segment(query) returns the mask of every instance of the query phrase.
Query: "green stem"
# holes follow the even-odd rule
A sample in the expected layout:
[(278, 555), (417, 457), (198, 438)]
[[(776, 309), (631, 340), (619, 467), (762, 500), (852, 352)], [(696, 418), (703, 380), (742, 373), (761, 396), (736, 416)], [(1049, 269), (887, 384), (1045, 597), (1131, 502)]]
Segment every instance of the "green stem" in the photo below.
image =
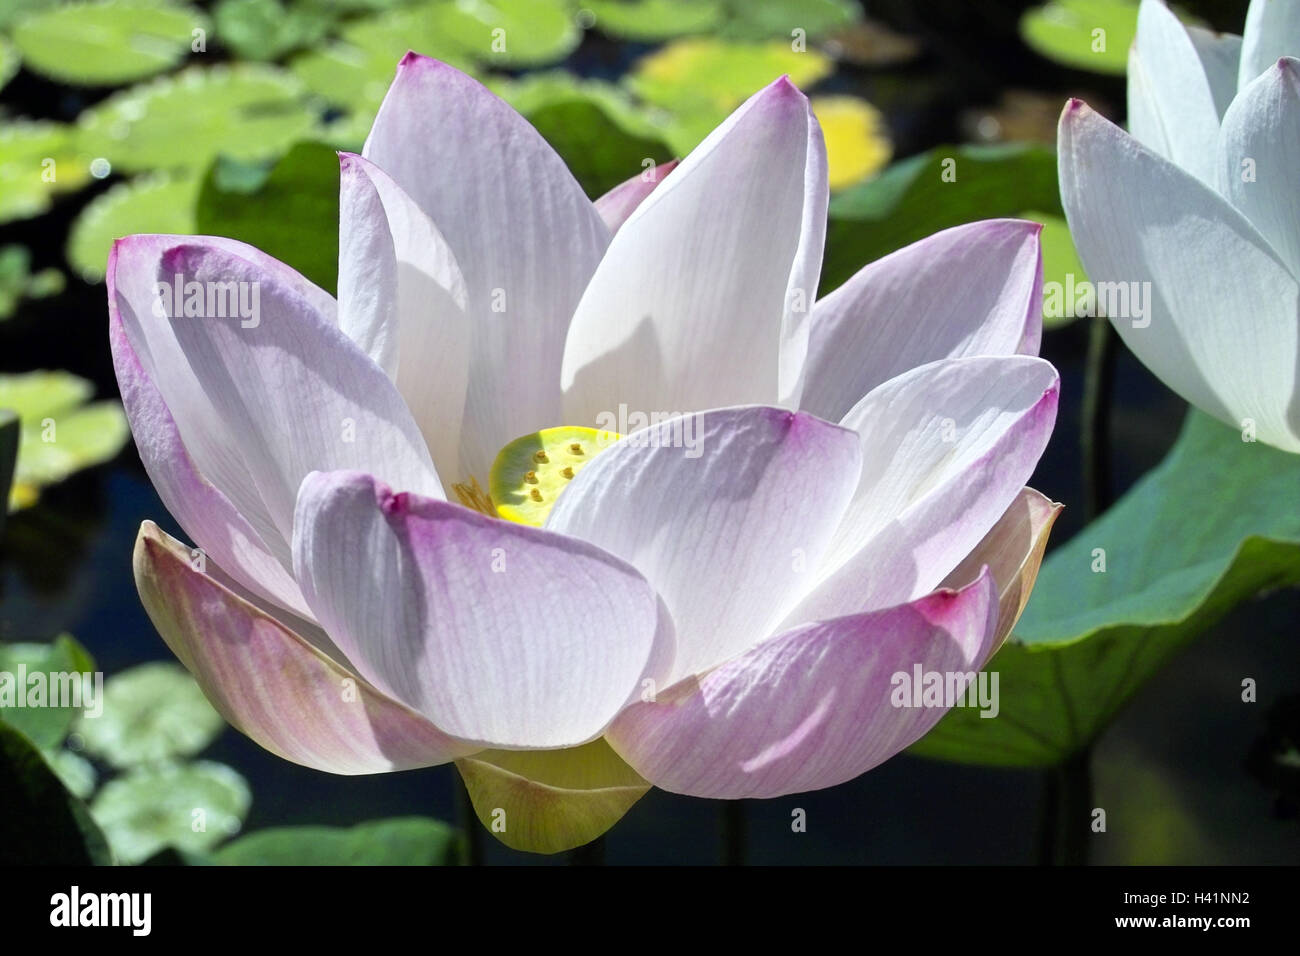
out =
[(1046, 776), (1039, 853), (1040, 864), (1055, 866), (1087, 866), (1092, 821), (1093, 801), (1090, 765), (1091, 748), (1085, 748), (1073, 754), (1062, 763), (1048, 770)]
[(454, 785), (456, 792), (457, 818), (465, 839), (466, 865), (475, 866), (483, 865), (482, 827), (475, 812), (467, 789), (458, 771), (454, 771)]
[(1108, 318), (1098, 317), (1092, 319), (1085, 373), (1080, 442), (1082, 451), (1085, 521), (1091, 522), (1107, 509), (1114, 498), (1111, 480), (1110, 430), (1113, 385), (1116, 355), (1116, 337)]

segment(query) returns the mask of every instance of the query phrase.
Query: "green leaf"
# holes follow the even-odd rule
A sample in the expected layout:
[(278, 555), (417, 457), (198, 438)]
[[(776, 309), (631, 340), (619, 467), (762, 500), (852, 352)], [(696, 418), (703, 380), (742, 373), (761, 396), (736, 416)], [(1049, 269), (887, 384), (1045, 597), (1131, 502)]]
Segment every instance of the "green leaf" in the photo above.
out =
[(241, 64), (231, 67), (193, 68), (121, 92), (85, 111), (79, 121), (78, 143), (85, 152), (109, 159), (114, 169), (129, 173), (155, 169), (199, 171), (205, 168), (219, 154), (242, 160), (261, 160), (275, 157), (314, 126), (316, 119), (305, 103), (305, 90), (291, 74), (269, 65)]
[(832, 199), (820, 295), (827, 294), (871, 261), (946, 228), (987, 218), (1014, 217), (1027, 207), (1055, 215), (1061, 215), (1055, 152), (1044, 146), (1017, 144), (1013, 145), (940, 147), (892, 165), (874, 179), (842, 192)]
[(1020, 20), (1020, 31), (1024, 42), (1041, 55), (1070, 67), (1107, 74), (1122, 75), (1126, 73), (1129, 48), (1136, 37), (1138, 8), (1137, 0), (1051, 0), (1043, 6), (1027, 10)]
[(850, 26), (862, 18), (861, 8), (852, 0), (726, 0), (728, 15), (721, 30), (722, 35), (751, 39), (782, 37), (790, 42), (794, 29), (803, 30), (806, 39), (815, 39)]
[[(318, 143), (299, 143), (268, 171), (250, 177), (250, 170), (227, 163), (216, 163), (205, 176), (196, 208), (197, 229), (202, 234), (223, 236), (243, 240), (292, 266), (321, 287), (333, 292), (337, 282), (339, 210), (339, 160), (333, 149)], [(242, 191), (233, 191), (237, 181)]]
[[(0, 644), (0, 675), (9, 674), (11, 678), (0, 676), (0, 721), (19, 729), (36, 747), (46, 750), (61, 746), (82, 706), (50, 706), (56, 703), (72, 703), (63, 694), (75, 695), (73, 700), (94, 708), (99, 701), (82, 696), (85, 690), (95, 693), (97, 685), (78, 676), (94, 673), (94, 665), (89, 653), (73, 638), (65, 633), (49, 643), (16, 643)], [(27, 704), (33, 703), (31, 679), (39, 673), (42, 687), (42, 706), (17, 706), (21, 698)], [(18, 679), (21, 672), (28, 680), (26, 692)]]
[(77, 146), (72, 128), (47, 121), (18, 121), (0, 125), (0, 223), (37, 216), (49, 209), (56, 195), (79, 189), (90, 180), (89, 159)]
[(244, 59), (261, 60), (274, 60), (294, 50), (310, 46), (324, 39), (335, 23), (336, 11), (325, 5), (299, 3), (287, 8), (277, 0), (220, 0), (214, 11), (216, 35), (220, 42)]
[(111, 677), (105, 686), (102, 713), (97, 716), (85, 714), (77, 726), (87, 752), (118, 768), (194, 755), (209, 745), (225, 727), (224, 721), (208, 702), (191, 676), (179, 665), (169, 662), (154, 662), (136, 666)]
[(97, 781), (97, 773), (94, 766), (90, 761), (67, 749), (44, 750), (42, 754), (51, 769), (69, 791), (82, 800), (86, 800), (93, 794)]
[(461, 853), (459, 833), (445, 823), (428, 818), (409, 817), (367, 822), (350, 828), (303, 826), (268, 829), (254, 832), (223, 847), (213, 855), (219, 865), (316, 866), (377, 865), (386, 866), (424, 866), (453, 865), (459, 862)]
[(194, 29), (207, 29), (207, 18), (195, 8), (153, 0), (91, 0), (69, 3), (32, 14), (18, 22), (12, 35), (28, 68), (56, 81), (86, 86), (117, 85), (138, 80), (174, 67), (190, 53)]
[(10, 510), (28, 506), (38, 500), (40, 487), (60, 481), (76, 471), (110, 460), (120, 451), (129, 435), (129, 430), (120, 405), (115, 400), (83, 405), (94, 389), (90, 383), (66, 372), (37, 371), (15, 375), (0, 375), (0, 406), (17, 412), (21, 425), (18, 459), (9, 499)]
[(722, 0), (586, 0), (583, 6), (595, 16), (594, 27), (610, 36), (641, 42), (656, 42), (680, 36), (710, 32), (723, 20), (724, 10)]
[(34, 274), (30, 272), (30, 252), (25, 246), (17, 245), (0, 246), (0, 321), (12, 317), (16, 312), (22, 300), (42, 298), (59, 294), (65, 286), (64, 276), (58, 269), (46, 268)]
[[(1044, 226), (1040, 236), (1045, 289), (1043, 320), (1044, 329), (1061, 327), (1076, 320), (1075, 303), (1064, 301), (1067, 290), (1079, 288), (1087, 281), (1087, 275), (1078, 256), (1065, 217), (1036, 211), (1025, 211), (1016, 217), (1038, 222)], [(1058, 287), (1061, 309), (1053, 309), (1052, 302), (1053, 283)]]
[[(7, 503), (10, 499), (20, 435), (20, 425), (18, 417), (14, 411), (0, 406), (0, 500)], [(9, 507), (0, 507), (0, 541), (3, 535)]]
[(134, 864), (147, 859), (165, 846), (198, 853), (209, 849), (239, 830), (252, 801), (247, 783), (233, 768), (207, 760), (189, 763), (140, 766), (104, 784), (91, 805), (91, 813), (107, 837), (116, 855), (123, 863)]
[(527, 114), (529, 120), (562, 157), (575, 177), (591, 197), (595, 198), (632, 176), (642, 172), (645, 159), (663, 162), (672, 158), (672, 152), (662, 140), (641, 137), (624, 130), (595, 101), (574, 99), (541, 107)]
[(457, 45), (462, 52), (482, 62), (496, 66), (517, 68), (544, 65), (562, 60), (579, 45), (582, 33), (566, 0), (456, 0), (456, 2), (432, 4), (425, 7), (431, 26), (440, 36)]
[(21, 62), (19, 53), (12, 43), (0, 34), (0, 89), (2, 89), (18, 70)]
[(118, 184), (95, 198), (79, 213), (70, 230), (66, 251), (67, 259), (77, 270), (81, 278), (89, 283), (103, 281), (108, 257), (115, 239), (134, 234), (190, 234), (195, 231), (194, 204), (198, 192), (199, 180), (196, 176), (159, 173)]
[(38, 749), (15, 728), (0, 722), (0, 794), (4, 794), (4, 812), (0, 814), (0, 865), (108, 865), (113, 861), (107, 841), (80, 800), (66, 789), (42, 757)]
[[(1045, 559), (1025, 615), (987, 669), (999, 673), (1000, 712), (995, 719), (982, 719), (974, 709), (954, 708), (932, 732), (911, 748), (915, 753), (967, 762), (1022, 766), (1051, 765), (1093, 742), (1124, 704), (1155, 671), (1239, 603), (1263, 590), (1300, 585), (1300, 512), (1294, 507), (1300, 480), (1300, 457), (1244, 440), (1241, 433), (1193, 410), (1172, 452), (1099, 519)], [(1189, 503), (1203, 500), (1211, 489), (1214, 506), (1189, 511)], [(1235, 678), (1225, 677), (1225, 702), (1233, 698)]]
[(16, 23), (31, 12), (45, 9), (55, 6), (60, 0), (6, 0), (5, 4), (0, 7), (0, 30), (4, 30)]

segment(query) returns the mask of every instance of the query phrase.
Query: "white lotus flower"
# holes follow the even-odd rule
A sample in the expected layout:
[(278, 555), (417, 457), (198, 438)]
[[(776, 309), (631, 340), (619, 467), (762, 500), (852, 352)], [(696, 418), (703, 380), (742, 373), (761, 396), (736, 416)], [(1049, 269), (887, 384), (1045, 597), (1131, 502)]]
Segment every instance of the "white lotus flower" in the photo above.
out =
[[(805, 97), (784, 79), (757, 93), (663, 180), (636, 178), (593, 204), (536, 130), (474, 80), (445, 65), (412, 55), (403, 60), (361, 156), (342, 156), (339, 299), (253, 248), (226, 239), (136, 235), (116, 244), (107, 275), (116, 373), (141, 456), (168, 510), (204, 552), (198, 556), (146, 523), (136, 547), (137, 584), (153, 622), (220, 711), (250, 737), (289, 760), (338, 773), (367, 773), (457, 761), (479, 811), (510, 845), (553, 852), (601, 834), (651, 785), (707, 797), (769, 796), (835, 785), (880, 763), (928, 731), (946, 708), (891, 705), (893, 673), (978, 671), (1006, 635), (1028, 596), (1056, 508), (1025, 485), (1052, 431), (1060, 380), (1037, 355), (1042, 290), (1037, 225), (1001, 220), (952, 229), (873, 264), (813, 307), (826, 221), (826, 163), (821, 134)], [(700, 412), (601, 449), (595, 432), (620, 410)], [(261, 314), (254, 322), (204, 306), (204, 291), (257, 282)], [(692, 425), (690, 447), (643, 440)]]
[(1067, 105), (1058, 128), (1062, 201), (1081, 260), (1093, 283), (1150, 283), (1151, 301), (1146, 315), (1110, 315), (1111, 321), (1130, 350), (1167, 385), (1192, 404), (1251, 436), (1287, 451), (1300, 452), (1300, 62), (1289, 55), (1300, 53), (1300, 1), (1252, 0), (1242, 38), (1183, 25), (1160, 0), (1142, 0), (1136, 44), (1129, 58), (1129, 135), (1076, 100)]

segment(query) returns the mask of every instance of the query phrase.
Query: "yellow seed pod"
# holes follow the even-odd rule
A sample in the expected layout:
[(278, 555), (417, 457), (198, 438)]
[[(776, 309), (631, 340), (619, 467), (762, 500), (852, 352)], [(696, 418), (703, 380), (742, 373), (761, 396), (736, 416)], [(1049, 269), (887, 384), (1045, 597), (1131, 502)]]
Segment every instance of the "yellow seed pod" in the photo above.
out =
[(558, 426), (523, 436), (509, 443), (498, 453), (489, 473), (489, 494), (499, 516), (507, 520), (539, 527), (543, 525), (560, 493), (599, 452), (615, 443), (621, 436), (614, 432), (575, 426)]

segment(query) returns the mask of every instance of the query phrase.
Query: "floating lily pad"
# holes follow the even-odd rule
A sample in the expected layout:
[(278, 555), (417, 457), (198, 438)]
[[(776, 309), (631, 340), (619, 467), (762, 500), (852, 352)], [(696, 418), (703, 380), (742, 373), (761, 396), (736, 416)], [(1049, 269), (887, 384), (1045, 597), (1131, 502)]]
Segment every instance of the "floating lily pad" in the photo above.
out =
[(250, 160), (274, 157), (314, 127), (315, 117), (306, 105), (304, 88), (291, 74), (272, 66), (243, 64), (232, 67), (194, 68), (121, 92), (84, 112), (79, 122), (79, 143), (85, 152), (108, 159), (116, 170), (133, 173), (152, 169), (202, 171), (217, 154)]
[(453, 3), (438, 3), (425, 7), (431, 28), (440, 36), (457, 45), (461, 51), (483, 63), (516, 68), (549, 64), (563, 59), (579, 45), (582, 34), (567, 0), (457, 0)]
[(60, 0), (7, 0), (4, 4), (0, 6), (0, 30), (7, 29), (30, 13), (55, 6)]
[(727, 15), (721, 30), (723, 35), (751, 39), (780, 36), (792, 39), (792, 31), (802, 30), (806, 39), (816, 39), (834, 31), (851, 26), (862, 17), (861, 7), (853, 0), (756, 0), (726, 0)]
[(594, 27), (609, 36), (641, 42), (655, 42), (683, 36), (710, 32), (722, 22), (724, 15), (724, 4), (719, 0), (585, 0), (583, 7), (595, 15)]
[(215, 32), (220, 42), (244, 59), (259, 60), (274, 60), (292, 51), (310, 46), (322, 40), (332, 29), (337, 19), (337, 9), (320, 3), (296, 3), (288, 7), (277, 0), (221, 0), (214, 10)]
[(1071, 67), (1107, 74), (1122, 75), (1126, 72), (1129, 49), (1136, 37), (1138, 8), (1137, 0), (1052, 0), (1042, 6), (1025, 11), (1020, 22), (1020, 33), (1026, 44), (1043, 56)]
[(28, 69), (60, 82), (89, 86), (116, 85), (135, 81), (172, 68), (188, 55), (195, 38), (193, 31), (208, 29), (208, 19), (195, 8), (154, 0), (95, 0), (69, 3), (39, 11), (17, 22), (12, 35)]
[(223, 236), (247, 242), (288, 264), (326, 290), (333, 292), (337, 284), (340, 163), (334, 150), (319, 143), (300, 143), (272, 167), (249, 167), (223, 160), (213, 165), (205, 176), (196, 206), (197, 231), (201, 234)]
[(122, 863), (139, 863), (167, 845), (183, 851), (205, 851), (239, 831), (250, 806), (251, 796), (247, 783), (236, 771), (225, 765), (207, 761), (141, 766), (104, 784), (91, 805), (91, 813)]
[(316, 866), (423, 866), (454, 865), (460, 861), (461, 841), (458, 832), (447, 824), (428, 818), (408, 817), (368, 822), (349, 828), (310, 826), (275, 828), (251, 833), (223, 847), (214, 854), (214, 861), (219, 865)]
[(65, 283), (63, 274), (58, 269), (46, 268), (32, 274), (29, 249), (20, 245), (0, 246), (0, 320), (12, 317), (16, 312), (20, 302), (25, 299), (37, 299), (56, 295), (63, 290)]
[(0, 864), (33, 866), (78, 865), (109, 865), (113, 859), (107, 841), (81, 800), (67, 790), (33, 744), (17, 729), (0, 722), (0, 794), (4, 794), (4, 812), (0, 814)]
[(86, 751), (119, 768), (193, 755), (207, 747), (225, 727), (224, 721), (208, 702), (191, 676), (179, 665), (168, 662), (153, 662), (134, 667), (111, 677), (105, 685), (102, 712), (99, 716), (83, 715), (78, 726)]
[(81, 212), (71, 227), (66, 250), (67, 258), (86, 282), (103, 281), (108, 256), (115, 240), (128, 235), (145, 233), (190, 234), (194, 232), (194, 206), (199, 181), (196, 176), (183, 174), (175, 176), (161, 173), (118, 184), (94, 199)]
[[(40, 749), (56, 748), (62, 743), (80, 710), (64, 694), (76, 695), (83, 704), (95, 704), (84, 696), (85, 683), (72, 675), (92, 674), (95, 666), (89, 654), (73, 637), (62, 635), (49, 643), (18, 643), (0, 644), (0, 674), (13, 675), (13, 684), (6, 678), (0, 678), (0, 721), (17, 728)], [(33, 680), (41, 684), (41, 706), (30, 706), (36, 701)], [(20, 673), (26, 677), (26, 687), (18, 680)], [(17, 706), (21, 701), (29, 706)]]
[(114, 401), (84, 404), (94, 391), (90, 382), (65, 372), (37, 371), (15, 375), (0, 375), (0, 407), (16, 411), (20, 421), (20, 442), (14, 480), (9, 497), (9, 510), (15, 510), (35, 503), (43, 486), (60, 481), (76, 471), (110, 460), (120, 451), (130, 433), (120, 405)]
[(829, 187), (833, 190), (839, 190), (868, 179), (889, 163), (893, 150), (883, 116), (872, 105), (856, 97), (838, 95), (812, 98), (811, 105), (821, 127), (826, 143)]
[(89, 159), (77, 146), (72, 128), (52, 122), (20, 121), (0, 124), (0, 223), (41, 215), (49, 209), (56, 195), (79, 189), (90, 180)]
[[(1021, 766), (1051, 766), (1092, 743), (1145, 681), (1191, 641), (1208, 630), (1235, 605), (1260, 591), (1300, 585), (1300, 512), (1294, 507), (1300, 480), (1300, 456), (1243, 440), (1243, 434), (1193, 409), (1171, 454), (1101, 517), (1045, 559), (1028, 606), (1011, 639), (988, 665), (1000, 675), (1000, 711), (995, 719), (982, 719), (976, 709), (954, 708), (912, 751), (955, 761)], [(1240, 706), (1240, 675), (1223, 675), (1223, 707)], [(1188, 503), (1203, 499), (1212, 488), (1215, 506), (1189, 514)]]

